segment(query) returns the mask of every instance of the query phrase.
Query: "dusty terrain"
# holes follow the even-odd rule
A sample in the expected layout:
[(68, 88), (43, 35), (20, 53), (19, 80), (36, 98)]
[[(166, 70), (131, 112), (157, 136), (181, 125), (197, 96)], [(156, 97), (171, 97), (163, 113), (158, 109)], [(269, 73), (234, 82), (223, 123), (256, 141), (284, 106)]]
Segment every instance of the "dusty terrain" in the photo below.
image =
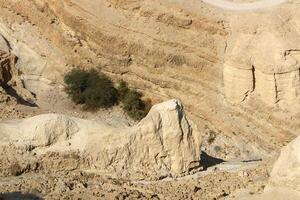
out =
[[(1, 147), (0, 166), (0, 197), (6, 199), (80, 199), (214, 199), (255, 198), (264, 192), (265, 187), (271, 188), (273, 178), (269, 178), (274, 163), (280, 154), (280, 150), (299, 135), (300, 54), (300, 27), (299, 2), (293, 0), (255, 9), (234, 11), (196, 0), (187, 1), (137, 0), (30, 0), (26, 1), (14, 0), (0, 0), (0, 123), (15, 124), (20, 119), (51, 113), (60, 114), (81, 120), (102, 124), (114, 130), (133, 129), (140, 126), (124, 114), (120, 107), (90, 113), (83, 110), (69, 100), (63, 90), (63, 75), (73, 67), (97, 68), (116, 81), (123, 79), (143, 93), (145, 98), (151, 98), (154, 103), (176, 98), (182, 102), (188, 123), (193, 129), (184, 133), (189, 136), (196, 130), (201, 142), (201, 156), (193, 142), (192, 148), (179, 145), (181, 149), (174, 157), (185, 165), (196, 151), (202, 166), (192, 174), (183, 177), (163, 176), (156, 180), (147, 180), (148, 174), (141, 179), (104, 173), (89, 168), (94, 162), (88, 162), (78, 151), (66, 152), (50, 151), (44, 154), (37, 153), (30, 147), (16, 147), (14, 139)], [(147, 119), (147, 124), (155, 124), (161, 119), (155, 114)], [(181, 122), (174, 120), (167, 121), (167, 127), (171, 124), (177, 127)], [(135, 143), (130, 141), (129, 150), (116, 152), (131, 152), (131, 145)], [(176, 162), (171, 158), (167, 163), (171, 166)], [(299, 165), (295, 162), (293, 170), (297, 171)], [(15, 128), (18, 132), (20, 136), (23, 129)], [(149, 128), (147, 133), (157, 133)], [(169, 136), (173, 132), (164, 130)], [(185, 151), (190, 152), (186, 155), (180, 154)], [(291, 182), (298, 187), (298, 181)], [(33, 130), (24, 129), (25, 133)], [(240, 0), (234, 3), (245, 3)], [(166, 156), (160, 151), (161, 157)], [(179, 171), (185, 171), (183, 166)], [(96, 156), (98, 162), (102, 160)]]

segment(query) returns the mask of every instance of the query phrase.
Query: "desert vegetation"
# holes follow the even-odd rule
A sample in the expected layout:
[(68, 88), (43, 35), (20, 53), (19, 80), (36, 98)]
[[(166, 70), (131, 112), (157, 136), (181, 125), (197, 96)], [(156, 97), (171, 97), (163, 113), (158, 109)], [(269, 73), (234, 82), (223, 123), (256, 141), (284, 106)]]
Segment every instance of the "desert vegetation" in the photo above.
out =
[(65, 85), (65, 91), (73, 101), (77, 104), (82, 104), (84, 109), (89, 110), (94, 110), (100, 108), (107, 108), (111, 107), (120, 103), (123, 109), (129, 116), (135, 120), (139, 120), (146, 116), (149, 106), (150, 102), (148, 99), (147, 104), (141, 99), (142, 95), (141, 93), (134, 89), (130, 89), (125, 81), (121, 80), (117, 87), (114, 87), (113, 82), (104, 74), (93, 69), (89, 70), (77, 69), (73, 69), (65, 75), (64, 79)]
[(147, 112), (146, 110), (146, 106), (145, 102), (141, 100), (142, 94), (133, 89), (130, 89), (125, 81), (122, 80), (119, 84), (118, 89), (120, 102), (122, 103), (122, 106), (125, 112), (132, 118), (136, 120), (139, 120), (146, 116)]

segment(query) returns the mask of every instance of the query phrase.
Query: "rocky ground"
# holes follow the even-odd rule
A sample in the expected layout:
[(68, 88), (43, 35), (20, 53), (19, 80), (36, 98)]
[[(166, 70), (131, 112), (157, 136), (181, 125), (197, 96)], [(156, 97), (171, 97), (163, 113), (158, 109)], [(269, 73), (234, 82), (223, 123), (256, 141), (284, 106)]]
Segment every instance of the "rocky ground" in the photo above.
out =
[[(250, 195), (261, 193), (266, 185), (269, 175), (269, 171), (271, 167), (270, 163), (260, 162), (247, 163), (239, 162), (228, 162), (221, 164), (210, 164), (208, 169), (186, 177), (174, 179), (165, 179), (157, 181), (133, 181), (91, 172), (87, 171), (79, 170), (80, 166), (85, 164), (74, 154), (58, 154), (52, 153), (44, 155), (42, 158), (35, 158), (35, 155), (22, 154), (20, 150), (9, 148), (2, 149), (0, 158), (1, 162), (0, 171), (1, 175), (0, 188), (2, 199), (106, 199), (205, 199), (209, 200), (214, 199), (222, 199), (230, 197), (234, 198), (233, 191), (247, 188)], [(27, 159), (31, 157), (34, 162), (28, 163), (21, 163), (22, 157)], [(203, 163), (208, 162), (204, 158)]]
[[(263, 166), (258, 168), (245, 170), (243, 173), (232, 172), (216, 171), (197, 178), (188, 178), (184, 179), (137, 183), (125, 180), (116, 179), (94, 174), (77, 171), (61, 172), (54, 173), (34, 172), (27, 173), (19, 176), (10, 176), (1, 179), (0, 185), (0, 189), (2, 193), (2, 197), (6, 198), (15, 196), (23, 199), (114, 199), (223, 199), (230, 195), (231, 191), (250, 186), (249, 194), (256, 194), (262, 192), (265, 185), (264, 183), (268, 175)], [(253, 185), (254, 181), (261, 181)]]

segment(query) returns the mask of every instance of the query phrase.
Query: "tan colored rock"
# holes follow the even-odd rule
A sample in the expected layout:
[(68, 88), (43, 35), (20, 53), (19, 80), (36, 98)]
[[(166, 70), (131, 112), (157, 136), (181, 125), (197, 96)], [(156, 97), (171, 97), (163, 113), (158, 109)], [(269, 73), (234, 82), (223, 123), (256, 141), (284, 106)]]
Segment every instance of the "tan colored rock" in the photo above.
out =
[(0, 128), (1, 144), (4, 145), (11, 143), (26, 149), (35, 149), (38, 153), (42, 154), (49, 151), (56, 151), (79, 150), (84, 158), (88, 161), (94, 170), (118, 175), (124, 177), (129, 177), (139, 179), (155, 179), (167, 176), (182, 176), (190, 173), (200, 168), (200, 149), (201, 141), (199, 132), (193, 128), (186, 118), (181, 103), (177, 100), (171, 100), (161, 104), (155, 105), (147, 116), (137, 125), (133, 127), (123, 129), (113, 128), (100, 122), (91, 121), (60, 115), (51, 114), (38, 116), (22, 120), (14, 121), (0, 122)]
[(32, 94), (27, 90), (24, 87), (23, 81), (20, 78), (20, 73), (16, 66), (17, 57), (14, 54), (6, 52), (0, 50), (0, 86), (4, 88), (4, 89), (13, 90), (15, 94), (12, 94), (14, 98), (23, 98), (23, 99), (28, 101), (33, 102), (34, 98)]
[[(298, 35), (299, 28), (297, 24), (300, 19), (297, 15), (297, 11), (288, 7), (287, 5), (282, 5), (282, 8), (269, 13), (259, 14), (253, 13), (237, 15), (231, 18), (231, 22), (233, 29), (232, 34), (229, 38), (228, 43), (227, 54), (225, 59), (224, 74), (228, 74), (228, 70), (226, 66), (230, 63), (231, 68), (240, 69), (249, 69), (253, 68), (253, 76), (249, 75), (249, 71), (239, 72), (245, 74), (238, 76), (243, 77), (243, 81), (239, 80), (235, 80), (233, 85), (240, 85), (241, 88), (236, 88), (234, 93), (237, 99), (241, 99), (244, 96), (245, 90), (242, 86), (247, 82), (251, 85), (253, 81), (253, 92), (252, 96), (258, 95), (262, 101), (271, 106), (279, 102), (283, 104), (295, 105), (299, 106), (300, 81), (299, 72), (300, 66), (299, 47), (300, 41)], [(224, 77), (225, 94), (230, 101), (232, 95), (228, 91), (230, 87), (230, 81)], [(236, 70), (231, 70), (234, 75)], [(261, 21), (257, 21), (260, 17)]]
[(2, 51), (9, 52), (10, 51), (9, 47), (5, 38), (0, 34), (0, 50)]
[(272, 170), (269, 181), (262, 194), (250, 195), (247, 193), (236, 194), (234, 198), (229, 199), (250, 200), (283, 200), (281, 199), (289, 200), (293, 200), (300, 199), (300, 137), (298, 137), (285, 147), (282, 150), (280, 155), (278, 159), (275, 163)]
[(282, 187), (284, 186), (290, 189), (294, 189), (300, 193), (300, 137), (298, 137), (285, 147), (282, 150), (280, 156), (276, 162), (275, 163), (273, 169), (271, 173), (271, 183), (276, 185), (280, 185)]
[(256, 199), (277, 200), (284, 199), (289, 200), (293, 200), (300, 199), (300, 137), (298, 137), (285, 147), (282, 150), (280, 155), (278, 159), (275, 163), (271, 173), (270, 182), (265, 189), (263, 194)]
[(223, 76), (224, 82), (224, 86), (225, 94), (228, 100), (233, 103), (239, 103), (245, 100), (250, 94), (254, 89), (255, 86), (253, 74), (254, 73), (252, 69), (242, 69), (233, 67), (228, 65), (224, 65)]

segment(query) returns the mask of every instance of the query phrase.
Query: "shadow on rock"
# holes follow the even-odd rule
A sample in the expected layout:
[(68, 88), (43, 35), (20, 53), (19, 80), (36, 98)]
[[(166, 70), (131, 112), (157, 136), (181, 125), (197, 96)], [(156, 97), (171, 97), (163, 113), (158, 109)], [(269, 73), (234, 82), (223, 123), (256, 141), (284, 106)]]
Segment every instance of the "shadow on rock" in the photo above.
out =
[(42, 200), (44, 199), (34, 194), (26, 193), (28, 194), (23, 194), (19, 192), (12, 192), (10, 193), (4, 193), (0, 194), (0, 200), (21, 200), (19, 199), (26, 200)]
[(226, 162), (222, 159), (216, 158), (211, 156), (206, 153), (207, 152), (202, 151), (201, 154), (200, 158), (203, 169), (204, 170), (206, 170), (208, 168), (221, 163)]
[(14, 88), (10, 86), (2, 86), (3, 88), (7, 93), (9, 95), (16, 98), (17, 102), (17, 103), (27, 106), (33, 107), (37, 107), (37, 105), (33, 102), (26, 100), (21, 96), (20, 96)]

